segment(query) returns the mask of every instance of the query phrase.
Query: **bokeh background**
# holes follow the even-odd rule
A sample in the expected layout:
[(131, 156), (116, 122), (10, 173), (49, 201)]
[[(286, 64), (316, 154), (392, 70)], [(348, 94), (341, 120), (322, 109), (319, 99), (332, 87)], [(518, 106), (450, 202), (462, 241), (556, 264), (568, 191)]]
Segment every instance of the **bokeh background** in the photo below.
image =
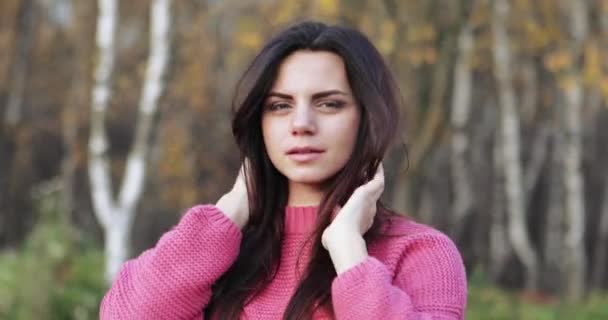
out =
[(396, 210), (448, 233), (459, 246), (467, 268), (470, 289), (467, 319), (608, 319), (608, 0), (308, 0), (149, 0), (117, 1), (112, 11), (112, 0), (1, 0), (0, 5), (0, 319), (97, 319), (97, 307), (118, 262), (149, 249), (195, 203), (214, 203), (232, 184), (240, 163), (230, 130), (230, 105), (235, 83), (264, 41), (283, 27), (306, 18), (355, 27), (364, 32), (385, 56), (401, 87), (404, 104), (400, 137), (385, 160), (387, 184), (383, 199)]

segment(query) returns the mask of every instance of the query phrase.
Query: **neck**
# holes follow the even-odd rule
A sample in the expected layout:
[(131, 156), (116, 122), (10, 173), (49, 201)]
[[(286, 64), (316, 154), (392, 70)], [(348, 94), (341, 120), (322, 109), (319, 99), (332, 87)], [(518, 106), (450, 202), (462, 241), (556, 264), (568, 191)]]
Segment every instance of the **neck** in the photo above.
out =
[(316, 206), (290, 206), (285, 209), (285, 225), (284, 229), (286, 234), (291, 234), (306, 233), (310, 234), (315, 229), (318, 209)]
[(317, 185), (306, 184), (291, 182), (290, 180), (289, 185), (289, 192), (287, 204), (289, 206), (295, 207), (296, 206), (318, 206), (320, 203), (324, 193), (321, 187)]

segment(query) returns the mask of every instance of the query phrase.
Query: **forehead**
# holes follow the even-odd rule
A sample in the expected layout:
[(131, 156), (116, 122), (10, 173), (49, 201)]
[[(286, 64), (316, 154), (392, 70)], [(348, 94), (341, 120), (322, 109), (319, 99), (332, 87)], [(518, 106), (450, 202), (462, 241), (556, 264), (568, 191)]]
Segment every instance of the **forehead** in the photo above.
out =
[(312, 93), (332, 89), (339, 89), (350, 93), (350, 89), (342, 57), (334, 53), (326, 51), (317, 51), (301, 50), (293, 53), (283, 60), (279, 68), (278, 74), (273, 86), (273, 90), (287, 93), (306, 92)]

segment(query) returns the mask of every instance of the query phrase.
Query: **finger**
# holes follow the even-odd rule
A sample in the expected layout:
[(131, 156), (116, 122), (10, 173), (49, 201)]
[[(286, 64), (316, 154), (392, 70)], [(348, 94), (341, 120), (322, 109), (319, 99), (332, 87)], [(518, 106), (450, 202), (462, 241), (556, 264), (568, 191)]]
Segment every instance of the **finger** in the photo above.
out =
[(240, 166), (239, 170), (235, 184), (245, 184), (246, 178), (250, 170), (250, 162), (246, 157)]
[(384, 172), (383, 165), (384, 164), (380, 163), (377, 168), (376, 172), (372, 180), (376, 180), (384, 182)]
[(244, 181), (244, 167), (242, 163), (241, 165), (238, 172), (237, 179), (236, 179), (237, 181), (242, 180)]
[(368, 182), (376, 183), (383, 182), (384, 180), (384, 170), (382, 164), (380, 163), (377, 168), (372, 179)]
[(369, 192), (373, 194), (375, 198), (379, 197), (382, 192), (384, 188), (384, 170), (382, 164), (383, 163), (380, 163), (377, 169), (373, 178), (367, 183), (366, 184), (367, 188), (369, 188)]

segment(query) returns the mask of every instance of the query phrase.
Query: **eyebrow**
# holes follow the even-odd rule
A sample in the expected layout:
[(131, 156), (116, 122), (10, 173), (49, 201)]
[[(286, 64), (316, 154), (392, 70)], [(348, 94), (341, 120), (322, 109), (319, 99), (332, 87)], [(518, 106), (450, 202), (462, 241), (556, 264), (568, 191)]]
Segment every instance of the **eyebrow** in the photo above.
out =
[[(326, 97), (332, 95), (337, 94), (346, 96), (350, 96), (351, 95), (347, 93), (339, 90), (327, 90), (329, 91), (324, 91), (316, 93), (312, 95), (312, 99), (314, 100)], [(293, 99), (293, 96), (287, 94), (276, 92), (270, 92), (267, 97), (273, 97), (271, 96), (287, 99)]]

